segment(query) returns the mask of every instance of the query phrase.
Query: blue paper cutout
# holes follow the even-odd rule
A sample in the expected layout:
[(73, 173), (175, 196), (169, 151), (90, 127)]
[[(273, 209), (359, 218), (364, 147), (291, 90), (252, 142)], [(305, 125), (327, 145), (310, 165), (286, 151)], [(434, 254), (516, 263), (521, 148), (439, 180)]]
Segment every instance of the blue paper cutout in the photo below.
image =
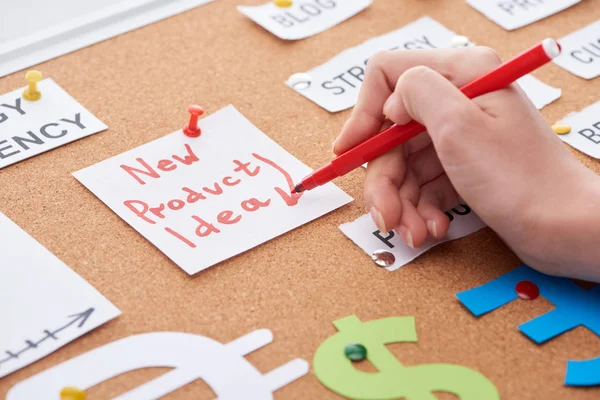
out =
[[(554, 304), (556, 308), (519, 326), (520, 331), (538, 344), (542, 343), (578, 326), (584, 326), (600, 337), (600, 286), (596, 286), (589, 290), (584, 289), (568, 279), (547, 276), (523, 265), (483, 285), (457, 294), (458, 299), (477, 317), (502, 306), (518, 298), (516, 291), (517, 283), (524, 280), (533, 281), (538, 287), (541, 295)], [(582, 386), (600, 384), (600, 357), (592, 360), (568, 362), (565, 384)]]
[(600, 385), (600, 357), (597, 358), (583, 361), (568, 360), (567, 364), (567, 368), (565, 380), (565, 385), (576, 386), (585, 386)]

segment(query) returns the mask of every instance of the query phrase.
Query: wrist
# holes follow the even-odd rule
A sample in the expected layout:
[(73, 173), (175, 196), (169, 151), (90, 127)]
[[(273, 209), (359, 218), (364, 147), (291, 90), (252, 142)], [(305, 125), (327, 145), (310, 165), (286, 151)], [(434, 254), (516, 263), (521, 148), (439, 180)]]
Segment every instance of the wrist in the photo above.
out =
[(566, 276), (600, 283), (600, 176), (586, 169), (574, 179), (569, 179), (567, 184), (562, 187), (557, 187), (556, 195), (546, 199), (544, 208), (534, 211), (536, 218), (536, 227), (532, 233), (536, 236), (527, 241), (536, 243), (521, 254), (522, 259), (532, 267), (550, 275)]

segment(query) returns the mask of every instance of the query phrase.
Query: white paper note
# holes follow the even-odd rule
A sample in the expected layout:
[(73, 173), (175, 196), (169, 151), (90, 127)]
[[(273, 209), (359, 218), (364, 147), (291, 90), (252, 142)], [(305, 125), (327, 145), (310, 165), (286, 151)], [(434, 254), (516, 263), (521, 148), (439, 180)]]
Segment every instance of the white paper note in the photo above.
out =
[(0, 77), (68, 53), (182, 12), (214, 0), (112, 0), (92, 1), (70, 0), (28, 0), (23, 3), (13, 3), (10, 7), (4, 2), (2, 9), (2, 23), (0, 31)]
[(560, 98), (562, 93), (561, 89), (555, 88), (544, 83), (531, 75), (526, 75), (516, 81), (539, 111), (542, 108)]
[(560, 39), (559, 42), (563, 48), (561, 54), (553, 60), (557, 65), (578, 76), (587, 79), (591, 79), (600, 75), (600, 20), (591, 24)]
[(178, 131), (75, 173), (77, 178), (114, 211), (188, 273), (193, 274), (217, 263), (247, 250), (327, 213), (351, 201), (351, 197), (332, 184), (298, 195), (290, 195), (295, 180), (300, 180), (312, 170), (293, 157), (249, 122), (231, 105), (199, 121), (202, 132), (200, 138), (191, 138)]
[(581, 111), (572, 113), (568, 115), (558, 122), (568, 123), (571, 127), (571, 132), (563, 135), (558, 135), (563, 141), (582, 152), (597, 159), (600, 159), (600, 101), (587, 107)]
[(376, 51), (385, 50), (404, 49), (408, 50), (419, 49), (447, 48), (451, 46), (451, 41), (455, 34), (429, 17), (424, 17), (399, 29), (378, 37), (373, 38), (357, 46), (344, 51), (325, 63), (306, 72), (312, 78), (308, 88), (300, 89), (307, 85), (297, 85), (296, 88), (286, 82), (288, 86), (330, 112), (337, 112), (353, 107), (356, 103), (360, 88), (362, 84), (367, 61)]
[(257, 370), (244, 356), (272, 342), (273, 336), (269, 329), (259, 329), (225, 344), (203, 336), (188, 333), (170, 332), (156, 332), (134, 335), (109, 343), (50, 368), (19, 383), (10, 389), (5, 400), (55, 400), (62, 387), (73, 386), (85, 390), (124, 373), (144, 368), (159, 367), (170, 367), (172, 370), (119, 396), (113, 400), (142, 400), (162, 398), (172, 392), (201, 378), (221, 400), (251, 399), (256, 400), (273, 400), (273, 392), (307, 374), (310, 367), (305, 360), (295, 359), (264, 374)]
[(392, 266), (385, 268), (389, 271), (394, 271), (405, 265), (420, 255), (437, 245), (448, 241), (461, 238), (479, 230), (487, 225), (467, 206), (463, 205), (446, 212), (451, 220), (450, 226), (446, 237), (440, 240), (429, 237), (421, 247), (414, 249), (410, 248), (395, 232), (381, 233), (377, 228), (369, 214), (364, 215), (352, 222), (343, 224), (339, 227), (342, 232), (358, 246), (370, 256), (377, 250), (387, 250), (394, 254), (395, 258), (395, 262)]
[(22, 88), (0, 96), (0, 169), (23, 160), (106, 129), (108, 127), (87, 110), (51, 79), (44, 79), (37, 84), (42, 96), (38, 101), (28, 101), (22, 98)]
[(580, 0), (467, 0), (467, 3), (496, 23), (505, 29), (510, 31), (530, 24), (554, 14), (582, 1)]
[(276, 6), (272, 0), (260, 6), (237, 6), (239, 11), (270, 32), (280, 38), (286, 40), (296, 40), (309, 37), (324, 31), (336, 25), (353, 16), (366, 8), (371, 4), (373, 0), (295, 0), (290, 7), (283, 8)]
[(119, 315), (120, 311), (88, 283), (2, 213), (0, 213), (0, 253), (2, 257), (0, 264), (0, 320), (2, 324), (0, 331), (0, 377), (4, 376), (28, 365), (55, 351), (66, 344)]

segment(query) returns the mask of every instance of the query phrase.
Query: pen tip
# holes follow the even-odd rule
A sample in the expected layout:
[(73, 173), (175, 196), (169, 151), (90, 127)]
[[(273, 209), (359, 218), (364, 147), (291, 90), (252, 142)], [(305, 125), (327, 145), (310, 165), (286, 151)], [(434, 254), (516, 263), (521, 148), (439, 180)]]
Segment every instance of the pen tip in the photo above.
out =
[(300, 184), (296, 185), (293, 191), (295, 193), (300, 193), (305, 191), (305, 189), (301, 182)]

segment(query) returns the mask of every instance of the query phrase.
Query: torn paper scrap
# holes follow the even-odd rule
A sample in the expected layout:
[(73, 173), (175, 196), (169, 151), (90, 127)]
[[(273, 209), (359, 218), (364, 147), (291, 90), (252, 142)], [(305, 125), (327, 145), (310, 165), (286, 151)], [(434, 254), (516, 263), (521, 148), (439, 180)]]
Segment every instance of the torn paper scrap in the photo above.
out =
[(362, 11), (371, 4), (373, 0), (295, 0), (290, 7), (278, 7), (273, 0), (262, 5), (256, 6), (237, 6), (238, 10), (259, 25), (279, 38), (286, 40), (298, 40), (315, 35), (333, 27)]
[(587, 107), (581, 111), (572, 113), (559, 121), (565, 123), (571, 126), (571, 131), (567, 134), (559, 135), (559, 138), (578, 150), (596, 159), (600, 159), (600, 101)]
[(343, 51), (325, 63), (306, 72), (311, 79), (309, 84), (295, 85), (286, 81), (286, 85), (313, 102), (330, 112), (337, 112), (353, 107), (356, 103), (363, 80), (368, 60), (376, 51), (403, 49), (409, 50), (422, 49), (449, 48), (455, 33), (449, 30), (434, 20), (428, 17), (423, 17), (416, 21), (387, 34), (373, 38), (355, 47)]
[(104, 130), (108, 127), (87, 110), (51, 79), (44, 79), (37, 84), (42, 97), (36, 101), (28, 101), (22, 98), (23, 87), (0, 96), (0, 169), (10, 165)]
[(600, 20), (599, 20), (564, 37), (559, 40), (562, 48), (561, 55), (552, 60), (554, 63), (575, 75), (587, 79), (591, 79), (600, 76)]
[(394, 264), (385, 268), (389, 271), (394, 271), (405, 265), (430, 249), (442, 243), (464, 237), (485, 227), (485, 223), (466, 205), (462, 205), (454, 208), (446, 213), (450, 219), (451, 223), (446, 237), (440, 240), (429, 237), (421, 247), (414, 249), (410, 248), (394, 231), (383, 233), (378, 230), (369, 214), (364, 215), (352, 222), (343, 224), (339, 227), (342, 232), (366, 253), (370, 256), (377, 250), (388, 250), (395, 256), (395, 260)]
[(517, 82), (538, 110), (540, 110), (546, 106), (560, 98), (562, 93), (561, 89), (553, 87), (544, 83), (533, 76), (529, 74), (517, 80)]
[(0, 319), (4, 328), (0, 330), (0, 378), (22, 368), (42, 358), (91, 330), (120, 315), (120, 311), (93, 287), (2, 213), (0, 213), (0, 252), (2, 259), (0, 270)]
[(503, 28), (510, 31), (530, 24), (554, 14), (572, 6), (580, 2), (582, 0), (467, 0), (467, 3)]
[(115, 212), (189, 274), (193, 274), (254, 247), (323, 215), (351, 201), (351, 197), (331, 183), (309, 192), (291, 194), (295, 179), (300, 179), (312, 171), (253, 125), (232, 106), (228, 106), (198, 122), (202, 132), (199, 138), (188, 137), (180, 130), (75, 173), (75, 177)]

